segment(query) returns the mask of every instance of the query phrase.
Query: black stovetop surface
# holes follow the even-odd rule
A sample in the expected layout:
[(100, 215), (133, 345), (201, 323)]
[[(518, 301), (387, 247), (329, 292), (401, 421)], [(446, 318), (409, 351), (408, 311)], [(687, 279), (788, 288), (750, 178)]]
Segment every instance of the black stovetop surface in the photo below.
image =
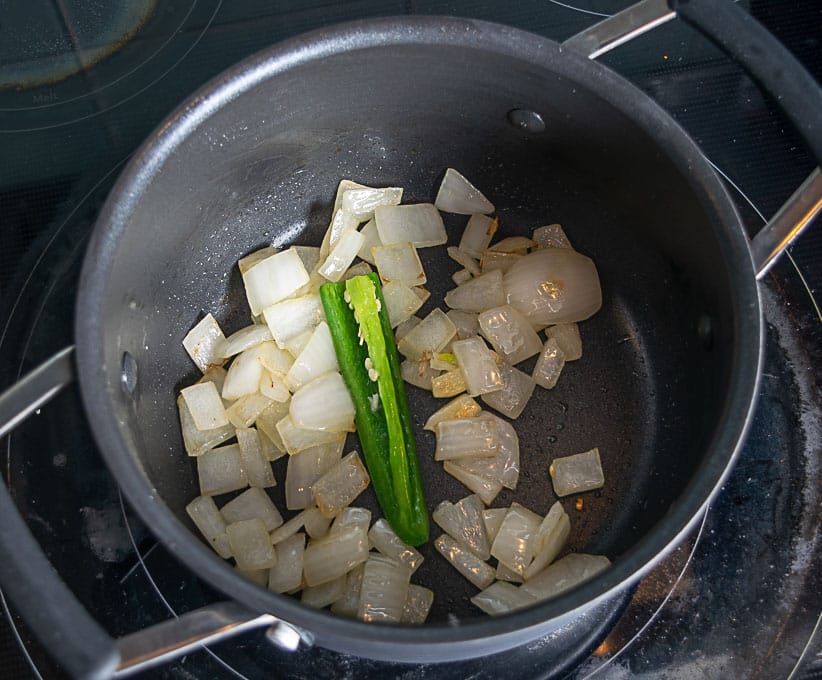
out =
[[(698, 528), (639, 584), (626, 608), (608, 612), (614, 627), (564, 631), (564, 647), (553, 636), (498, 656), (448, 666), (379, 664), (314, 648), (290, 656), (272, 649), (258, 633), (202, 651), (144, 677), (176, 678), (341, 677), (550, 677), (567, 674), (572, 678), (822, 678), (822, 508), (819, 479), (822, 454), (822, 317), (818, 295), (822, 281), (822, 228), (817, 223), (761, 283), (767, 335), (764, 377), (750, 436), (734, 472)], [(352, 18), (403, 13), (454, 14), (500, 21), (560, 40), (630, 3), (616, 0), (489, 2), (265, 2), (204, 0), (177, 3), (143, 0), (124, 10), (112, 3), (60, 0), (4, 8), (0, 18), (0, 385), (5, 385), (71, 341), (74, 299), (82, 252), (102, 202), (127, 157), (162, 118), (193, 89), (242, 57), (294, 33)], [(123, 502), (90, 437), (76, 389), (69, 389), (2, 443), (3, 471), (31, 528), (70, 587), (111, 635), (130, 632), (217, 597), (169, 556)], [(812, 167), (799, 139), (742, 73), (685, 27), (673, 22), (602, 59), (655, 97), (690, 132), (731, 187), (750, 232), (754, 233), (802, 181)], [(745, 3), (821, 80), (822, 11), (813, 3)], [(0, 629), (0, 662), (4, 678), (62, 678), (58, 650), (43, 650), (16, 615), (5, 610)]]

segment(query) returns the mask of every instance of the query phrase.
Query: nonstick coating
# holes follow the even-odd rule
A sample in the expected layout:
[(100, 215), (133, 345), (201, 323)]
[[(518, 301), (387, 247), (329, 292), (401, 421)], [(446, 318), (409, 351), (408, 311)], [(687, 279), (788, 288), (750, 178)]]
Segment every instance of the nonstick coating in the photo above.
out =
[[(488, 652), (534, 636), (638, 574), (670, 544), (698, 512), (727, 471), (745, 426), (755, 389), (759, 350), (758, 298), (747, 251), (736, 216), (716, 177), (681, 130), (643, 95), (607, 70), (535, 36), (474, 21), (417, 19), (337, 29), (260, 55), (216, 80), (160, 127), (128, 167), (106, 206), (89, 252), (82, 283), (77, 332), (83, 393), (103, 452), (130, 500), (174, 554), (230, 596), (310, 629), (322, 644), (370, 656), (414, 659), (413, 643), (427, 643), (429, 658), (451, 658)], [(596, 261), (603, 289), (603, 310), (580, 326), (585, 356), (567, 366), (555, 390), (538, 390), (516, 427), (520, 439), (522, 471), (517, 492), (504, 491), (493, 505), (500, 508), (515, 500), (542, 514), (556, 501), (547, 472), (551, 458), (599, 447), (607, 480), (604, 489), (584, 495), (583, 511), (574, 510), (574, 497), (562, 499), (572, 523), (570, 549), (607, 554), (617, 565), (594, 583), (544, 606), (495, 620), (482, 617), (466, 600), (475, 590), (426, 544), (424, 564), (413, 580), (435, 590), (432, 623), (423, 630), (347, 623), (244, 583), (197, 539), (183, 508), (198, 492), (195, 462), (183, 453), (175, 403), (176, 392), (199, 376), (179, 343), (204, 312), (212, 312), (228, 334), (250, 322), (236, 260), (262, 245), (318, 244), (327, 225), (337, 183), (342, 177), (373, 185), (404, 186), (404, 202), (432, 201), (446, 166), (459, 169), (497, 205), (501, 235), (527, 234), (539, 225), (560, 221), (576, 248)], [(425, 391), (408, 387), (429, 505), (469, 494), (432, 460), (433, 438), (421, 425), (438, 405)], [(421, 314), (440, 304), (458, 266), (439, 248), (420, 250), (432, 295)], [(507, 112), (516, 108), (538, 111), (547, 127), (534, 134), (510, 124)], [(133, 395), (122, 388), (120, 369), (126, 351), (137, 363), (137, 383)], [(450, 245), (458, 242), (466, 217), (445, 216)], [(279, 486), (272, 492), (281, 502), (285, 460), (274, 464)], [(370, 489), (358, 500), (375, 507)]]

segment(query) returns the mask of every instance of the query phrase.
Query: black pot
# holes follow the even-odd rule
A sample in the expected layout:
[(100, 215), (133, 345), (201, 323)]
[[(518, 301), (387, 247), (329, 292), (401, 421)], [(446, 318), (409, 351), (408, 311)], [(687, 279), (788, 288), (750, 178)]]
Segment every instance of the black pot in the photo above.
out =
[[(699, 149), (667, 114), (636, 88), (589, 57), (645, 24), (674, 16), (648, 2), (561, 45), (512, 28), (453, 18), (405, 18), (363, 22), (316, 32), (255, 55), (212, 81), (173, 113), (142, 146), (122, 174), (102, 211), (87, 253), (77, 307), (77, 368), (85, 406), (101, 452), (132, 506), (170, 552), (234, 603), (113, 643), (53, 579), (37, 593), (23, 582), (39, 552), (16, 515), (3, 521), (1, 540), (15, 543), (23, 556), (0, 569), (4, 588), (53, 649), (64, 630), (82, 630), (63, 660), (73, 674), (102, 676), (159, 657), (152, 647), (181, 650), (221, 627), (234, 631), (286, 621), (277, 634), (286, 647), (301, 638), (347, 653), (397, 661), (452, 660), (493, 653), (542, 636), (633, 583), (670, 549), (699, 516), (729, 472), (745, 434), (757, 392), (762, 348), (762, 327), (756, 278), (774, 253), (770, 232), (751, 250), (731, 200)], [(235, 261), (263, 244), (319, 243), (340, 178), (405, 187), (404, 201), (431, 201), (445, 166), (456, 166), (495, 202), (506, 234), (525, 233), (542, 223), (562, 221), (577, 249), (595, 259), (605, 295), (602, 312), (582, 325), (586, 355), (568, 388), (565, 440), (578, 450), (600, 446), (607, 486), (574, 530), (577, 547), (611, 556), (614, 566), (569, 593), (522, 611), (494, 618), (478, 616), (460, 597), (449, 608), (461, 622), (451, 626), (444, 615), (421, 627), (372, 625), (339, 618), (260, 588), (239, 575), (200, 541), (183, 508), (198, 492), (195, 466), (183, 453), (174, 401), (177, 390), (194, 376), (180, 341), (203, 311), (211, 311), (229, 330), (248, 322)], [(822, 109), (819, 88), (778, 45), (734, 6), (720, 9), (737, 21), (729, 47), (787, 103), (818, 157), (822, 144), (813, 113)], [(558, 396), (544, 391), (517, 424), (525, 468), (552, 454), (544, 424), (556, 412)], [(0, 404), (44, 402), (20, 394), (28, 388), (41, 395), (71, 378), (72, 355), (66, 351)], [(423, 435), (418, 439), (430, 505), (467, 494), (433, 464)], [(818, 172), (770, 229), (800, 223), (820, 194)], [(438, 594), (468, 592), (461, 577), (430, 551), (428, 577)], [(543, 513), (550, 503), (549, 481), (534, 473), (518, 490), (516, 500)], [(448, 289), (453, 268), (443, 254), (431, 253), (425, 267), (434, 297)], [(412, 411), (428, 414), (434, 409), (424, 395), (411, 393)], [(710, 33), (699, 3), (682, 11)], [(745, 45), (761, 45), (771, 55), (759, 65)], [(452, 243), (465, 222), (447, 222)], [(43, 614), (43, 600), (56, 602), (56, 611)]]

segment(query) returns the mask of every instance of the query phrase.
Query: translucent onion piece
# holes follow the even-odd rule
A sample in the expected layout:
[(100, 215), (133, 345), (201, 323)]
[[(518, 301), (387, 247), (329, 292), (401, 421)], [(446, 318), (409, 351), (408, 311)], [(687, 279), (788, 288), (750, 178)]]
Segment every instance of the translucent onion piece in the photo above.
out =
[(435, 201), (436, 208), (445, 212), (469, 215), (475, 213), (481, 213), (485, 214), (494, 212), (494, 205), (472, 184), (461, 174), (453, 168), (448, 168), (439, 188)]
[(496, 454), (491, 457), (466, 457), (455, 460), (455, 464), (474, 474), (490, 479), (512, 490), (516, 489), (520, 470), (518, 437), (512, 425), (503, 419), (492, 416), (495, 420), (499, 436), (499, 443)]
[(525, 316), (520, 312), (508, 304), (486, 310), (478, 315), (478, 322), (483, 334), (491, 343), (494, 348), (509, 364), (514, 365), (526, 359), (539, 353), (542, 349), (542, 341)]
[(435, 542), (435, 547), (455, 568), (462, 575), (478, 588), (483, 589), (488, 587), (494, 580), (495, 572), (493, 568), (447, 534), (442, 534)]
[(442, 468), (471, 491), (479, 496), (485, 505), (490, 505), (498, 495), (502, 488), (501, 484), (492, 480), (474, 474), (457, 465), (452, 461), (445, 461)]
[(309, 586), (302, 589), (301, 596), (301, 601), (304, 605), (315, 608), (322, 608), (330, 605), (345, 594), (346, 586), (346, 575), (342, 575), (334, 579), (316, 586)]
[(423, 560), (422, 554), (412, 547), (408, 545), (395, 533), (386, 520), (381, 518), (375, 522), (368, 533), (369, 542), (372, 547), (387, 557), (403, 565), (412, 573), (419, 567)]
[(410, 241), (418, 248), (441, 245), (447, 242), (447, 236), (444, 224), (441, 216), (433, 204), (426, 203), (417, 204), (379, 207), (375, 210), (375, 218), (378, 235), (384, 245)]
[(472, 278), (471, 273), (466, 269), (461, 269), (451, 275), (452, 280), (456, 285), (460, 285), (466, 282)]
[(257, 417), (274, 401), (269, 398), (261, 394), (250, 394), (242, 397), (233, 403), (226, 411), (226, 415), (231, 423), (238, 428), (246, 428), (255, 424)]
[(231, 557), (231, 550), (226, 532), (226, 522), (213, 500), (210, 496), (198, 496), (185, 507), (187, 513), (206, 540), (219, 555), (225, 559)]
[(259, 392), (264, 396), (274, 401), (286, 402), (290, 397), (290, 393), (281, 375), (273, 375), (264, 369), (259, 385)]
[(238, 567), (245, 571), (261, 569), (268, 569), (276, 563), (276, 554), (263, 521), (256, 518), (228, 524), (226, 530), (234, 559)]
[(278, 347), (274, 341), (266, 341), (257, 346), (257, 356), (258, 360), (263, 366), (265, 370), (275, 375), (285, 376), (290, 369), (294, 361), (294, 357), (287, 351)]
[(258, 315), (266, 308), (288, 297), (309, 281), (309, 275), (298, 253), (293, 248), (269, 256), (256, 263), (242, 274), (248, 301), (253, 315)]
[(394, 336), (397, 343), (409, 332), (421, 322), (420, 318), (416, 316), (412, 316), (408, 319), (400, 323), (396, 328)]
[(285, 383), (292, 392), (296, 391), (314, 379), (330, 371), (338, 372), (339, 368), (329, 328), (326, 322), (322, 321), (314, 330), (308, 342), (294, 361), (285, 377)]
[(482, 214), (473, 214), (469, 219), (463, 232), (459, 245), (460, 250), (475, 258), (480, 258), (483, 251), (487, 249), (492, 239), (498, 228), (498, 219), (494, 219)]
[(503, 381), (503, 387), (499, 390), (480, 396), (483, 402), (509, 418), (514, 419), (519, 417), (533, 394), (535, 383), (532, 377), (513, 367), (504, 364), (498, 368)]
[(229, 401), (233, 401), (243, 396), (258, 392), (264, 369), (258, 358), (257, 349), (253, 347), (244, 351), (234, 358), (227, 372), (222, 391), (222, 398)]
[(550, 565), (520, 587), (522, 591), (540, 600), (551, 598), (588, 580), (609, 566), (611, 561), (605, 556), (571, 553)]
[(320, 538), (326, 536), (329, 531), (331, 523), (331, 518), (325, 517), (316, 506), (306, 510), (304, 521), (304, 526), (307, 534), (312, 538)]
[(270, 569), (267, 586), (272, 592), (283, 593), (294, 591), (300, 587), (302, 581), (303, 557), (305, 546), (305, 534), (298, 533), (282, 541), (276, 545), (277, 563)]
[(335, 432), (354, 431), (355, 408), (349, 392), (340, 373), (336, 371), (330, 371), (314, 379), (297, 390), (291, 398), (289, 414), (295, 426), (301, 428)]
[(320, 261), (321, 257), (321, 247), (311, 246), (295, 245), (290, 248), (295, 251), (299, 256), (305, 268), (308, 272), (312, 272), (316, 268)]
[(536, 534), (534, 546), (535, 557), (531, 564), (527, 567), (523, 575), (524, 580), (528, 580), (532, 578), (548, 565), (555, 560), (563, 548), (570, 534), (570, 519), (558, 501), (549, 510)]
[(512, 570), (505, 565), (500, 563), (497, 567), (496, 572), (496, 578), (499, 580), (514, 583), (522, 583), (524, 579), (522, 575)]
[(453, 504), (448, 501), (441, 502), (432, 513), (432, 518), (447, 534), (465, 546), (481, 559), (486, 560), (490, 557), (490, 543), (488, 539), (483, 517), (484, 505), (478, 495), (472, 494)]
[(352, 618), (356, 618), (358, 612), (361, 587), (365, 564), (363, 563), (353, 568), (346, 576), (346, 584), (344, 594), (334, 602), (331, 607), (331, 612), (337, 615)]
[(344, 528), (339, 531), (328, 533), (325, 537), (312, 540), (306, 548), (304, 556), (304, 577), (307, 585), (312, 586), (327, 582), (337, 578), (345, 574), (357, 565), (366, 561), (369, 555), (367, 533), (361, 528), (353, 526)]
[(499, 437), (496, 419), (492, 416), (486, 415), (473, 418), (446, 420), (439, 423), (435, 430), (437, 440), (436, 442), (435, 461), (449, 460), (468, 456), (475, 457), (491, 457), (496, 455), (499, 443)]
[(342, 209), (355, 217), (359, 221), (366, 221), (374, 217), (374, 210), (379, 206), (399, 205), (402, 199), (403, 189), (395, 187), (387, 188), (353, 188), (344, 192), (342, 196)]
[(335, 517), (331, 529), (332, 531), (336, 531), (346, 527), (354, 526), (358, 527), (367, 533), (371, 522), (371, 511), (362, 507), (350, 506), (343, 509), (341, 513)]
[(261, 488), (249, 488), (221, 508), (220, 512), (227, 524), (255, 518), (263, 520), (267, 533), (283, 525), (283, 519), (280, 513), (268, 495)]
[(433, 591), (427, 588), (410, 582), (400, 621), (403, 623), (414, 624), (424, 624), (433, 603), (434, 595)]
[(431, 387), (432, 395), (437, 398), (450, 398), (465, 392), (467, 387), (464, 374), (460, 369), (456, 368), (431, 378)]
[(273, 449), (269, 448), (267, 444), (263, 444), (264, 450), (267, 450), (269, 460), (275, 460), (286, 452), (286, 448), (277, 429), (277, 424), (288, 414), (290, 402), (276, 402), (272, 401), (257, 417), (255, 424), (259, 432), (267, 437)]
[(364, 242), (364, 238), (361, 233), (355, 230), (351, 230), (342, 234), (338, 241), (332, 248), (326, 260), (318, 269), (318, 273), (325, 278), (331, 281), (339, 281), (344, 273), (350, 266), (357, 255)]
[(345, 432), (335, 432), (324, 430), (313, 430), (298, 428), (291, 419), (290, 415), (286, 415), (276, 424), (276, 430), (280, 437), (287, 452), (291, 455), (311, 447), (338, 441), (345, 438)]
[(424, 304), (428, 299), (431, 295), (430, 291), (423, 286), (415, 286), (411, 288), (414, 293), (420, 300)]
[(526, 254), (528, 250), (536, 246), (535, 241), (526, 237), (520, 236), (511, 236), (503, 239), (489, 247), (489, 249), (497, 252), (506, 253)]
[(221, 357), (226, 358), (236, 355), (265, 341), (272, 339), (271, 333), (267, 326), (258, 324), (252, 324), (237, 331), (224, 340), (224, 341), (219, 347), (219, 352)]
[(483, 252), (480, 261), (480, 268), (482, 273), (498, 270), (504, 272), (508, 271), (512, 266), (522, 259), (523, 256), (515, 253), (505, 253), (492, 250), (487, 250)]
[(297, 534), (298, 531), (304, 527), (306, 518), (310, 516), (309, 512), (310, 508), (299, 513), (284, 523), (270, 534), (270, 539), (273, 545), (277, 546), (287, 539)]
[(245, 578), (253, 582), (262, 587), (266, 587), (267, 585), (270, 569), (261, 569), (248, 571), (241, 569), (237, 566), (234, 567), (236, 571)]
[(281, 446), (281, 441), (277, 435), (279, 443), (275, 444), (273, 440), (259, 427), (259, 416), (256, 425), (260, 440), (261, 449), (266, 459), (270, 462), (277, 460), (285, 455), (285, 450)]
[(438, 423), (443, 421), (464, 418), (471, 418), (477, 416), (481, 411), (480, 405), (471, 397), (467, 395), (461, 395), (446, 404), (433, 413), (427, 420), (423, 429), (434, 431)]
[(238, 260), (238, 267), (242, 275), (243, 274), (256, 264), (273, 255), (281, 251), (280, 249), (273, 246), (266, 246)]
[(310, 340), (313, 333), (313, 327), (301, 333), (286, 340), (284, 344), (287, 351), (294, 359), (302, 352)]
[(371, 266), (366, 262), (360, 262), (353, 265), (346, 270), (343, 275), (341, 280), (346, 280), (362, 275), (366, 275), (372, 271)]
[(492, 307), (500, 306), (506, 303), (506, 291), (503, 287), (503, 272), (495, 270), (483, 274), (466, 282), (447, 292), (444, 299), (447, 306), (451, 308), (469, 312), (479, 312)]
[(424, 284), (427, 280), (417, 251), (412, 242), (400, 242), (387, 245), (375, 247), (372, 252), (380, 278), (383, 282), (394, 281), (400, 281), (409, 286), (416, 286)]
[(375, 220), (371, 219), (363, 226), (360, 232), (363, 236), (363, 242), (358, 253), (359, 257), (371, 265), (375, 265), (375, 261), (372, 249), (379, 246), (384, 245), (380, 239)]
[(184, 399), (181, 395), (177, 400), (184, 446), (188, 456), (198, 456), (233, 437), (235, 429), (230, 423), (220, 427), (208, 430), (199, 430), (196, 426)]
[(213, 382), (207, 381), (181, 389), (181, 393), (196, 428), (200, 430), (211, 430), (230, 424), (223, 403)]
[(456, 334), (456, 327), (441, 309), (435, 308), (414, 328), (406, 334), (398, 344), (399, 351), (405, 356), (410, 359), (420, 360), (431, 354), (441, 351)]
[(578, 325), (575, 323), (564, 323), (547, 327), (546, 332), (546, 338), (556, 340), (557, 345), (563, 353), (566, 361), (573, 361), (582, 358), (582, 345)]
[(241, 455), (241, 463), (245, 472), (250, 486), (260, 488), (267, 488), (275, 486), (276, 482), (271, 465), (263, 452), (256, 429), (250, 428), (238, 428), (237, 437)]
[(555, 223), (536, 228), (533, 232), (532, 236), (537, 248), (543, 249), (550, 248), (564, 248), (571, 249), (572, 246), (560, 224)]
[(480, 334), (479, 333), (478, 313), (467, 312), (451, 309), (446, 314), (455, 326), (456, 330), (456, 339), (460, 340)]
[(357, 617), (367, 622), (400, 622), (408, 591), (410, 572), (408, 568), (383, 555), (371, 554), (365, 564), (362, 579)]
[(601, 309), (602, 297), (597, 269), (591, 259), (572, 250), (550, 248), (537, 250), (524, 257), (505, 273), (503, 284), (508, 304), (518, 309), (534, 322), (545, 324), (583, 321)]
[(200, 370), (205, 373), (210, 364), (223, 364), (219, 350), (226, 339), (219, 325), (210, 312), (194, 326), (184, 338), (182, 344), (191, 358)]
[(357, 497), (370, 484), (370, 478), (356, 451), (352, 451), (341, 459), (338, 463), (315, 482), (312, 489), (314, 497), (318, 507), (324, 516), (333, 517), (337, 515)]
[(505, 565), (518, 574), (522, 575), (534, 556), (534, 543), (531, 538), (536, 535), (543, 518), (517, 503), (512, 503), (499, 529), (491, 548), (491, 554), (501, 563)]
[(289, 457), (287, 467), (285, 485), (285, 497), (286, 507), (290, 510), (303, 509), (314, 505), (312, 490), (313, 483), (340, 461), (344, 443), (344, 439), (340, 438), (336, 441), (305, 449)]
[(438, 376), (440, 372), (431, 369), (429, 360), (416, 361), (408, 359), (401, 362), (401, 376), (404, 381), (417, 387), (428, 390), (432, 390), (432, 380)]
[(483, 341), (478, 336), (453, 342), (451, 348), (457, 362), (465, 377), (467, 391), (470, 396), (476, 396), (502, 389), (505, 385), (504, 377), (493, 356)]
[(208, 451), (197, 457), (197, 464), (200, 492), (204, 496), (213, 496), (244, 488), (248, 486), (247, 476), (242, 466), (239, 446), (235, 443)]
[(546, 389), (552, 389), (556, 384), (565, 365), (565, 356), (563, 351), (559, 347), (556, 338), (549, 338), (545, 343), (543, 348), (533, 370), (532, 376), (535, 382)]
[(555, 493), (560, 497), (600, 488), (604, 485), (604, 475), (600, 459), (598, 448), (594, 448), (588, 451), (565, 457), (554, 458), (549, 470)]
[(200, 383), (209, 382), (209, 381), (214, 383), (217, 389), (218, 393), (221, 393), (227, 371), (223, 366), (214, 365), (210, 365), (206, 370), (202, 377), (196, 382)]
[(503, 581), (497, 581), (470, 599), (472, 603), (484, 612), (490, 615), (502, 614), (526, 607), (536, 602), (536, 598), (521, 588)]
[[(361, 221), (342, 208), (334, 212), (331, 223), (328, 229), (328, 233), (327, 246), (329, 251), (333, 251), (333, 249), (339, 242), (342, 236), (351, 231), (356, 230)], [(328, 255), (321, 247), (320, 254), (320, 259), (323, 259), (323, 255)]]
[(382, 290), (390, 323), (393, 329), (395, 328), (413, 316), (418, 309), (422, 306), (423, 302), (413, 290), (407, 285), (400, 281), (390, 281), (382, 286)]
[(289, 299), (268, 307), (263, 311), (263, 315), (275, 341), (280, 348), (287, 349), (288, 341), (314, 329), (324, 317), (322, 306), (319, 295), (309, 294), (300, 297)]
[(483, 517), (489, 541), (492, 545), (504, 518), (507, 513), (507, 508), (488, 508), (483, 511)]
[(471, 276), (479, 276), (482, 272), (478, 262), (472, 257), (463, 251), (456, 247), (451, 246), (447, 248), (447, 253), (454, 261), (463, 266), (466, 271), (468, 271)]
[(348, 179), (342, 179), (339, 183), (336, 191), (333, 212), (335, 212), (342, 207), (342, 201), (345, 192), (351, 189), (369, 189), (370, 187), (353, 181)]
[(434, 353), (430, 358), (430, 362), (433, 369), (438, 370), (453, 370), (457, 368), (456, 363), (456, 359), (452, 353), (444, 352)]

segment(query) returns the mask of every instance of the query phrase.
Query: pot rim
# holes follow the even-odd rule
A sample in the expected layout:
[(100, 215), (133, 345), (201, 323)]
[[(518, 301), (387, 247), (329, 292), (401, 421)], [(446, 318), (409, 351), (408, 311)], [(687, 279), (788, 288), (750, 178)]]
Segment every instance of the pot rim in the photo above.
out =
[[(694, 526), (727, 478), (749, 427), (759, 385), (763, 346), (760, 298), (747, 239), (735, 207), (715, 171), (683, 129), (647, 95), (613, 71), (546, 38), (515, 28), (483, 21), (451, 17), (405, 16), (349, 22), (307, 33), (258, 52), (209, 81), (171, 113), (132, 157), (109, 195), (97, 221), (82, 268), (75, 321), (80, 389), (92, 430), (106, 462), (133, 508), (173, 555), (212, 586), (255, 611), (268, 611), (289, 623), (315, 634), (320, 645), (349, 652), (359, 641), (362, 655), (395, 660), (419, 658), (415, 645), (426, 644), (426, 657), (443, 660), (491, 653), (488, 643), (493, 637), (497, 646), (511, 647), (557, 627), (590, 606), (602, 602), (647, 572)], [(107, 391), (119, 366), (103, 366), (103, 305), (114, 253), (142, 194), (169, 155), (213, 113), (264, 81), (302, 64), (354, 50), (395, 46), (445, 45), (488, 51), (545, 68), (596, 92), (639, 125), (679, 168), (687, 168), (695, 190), (721, 221), (717, 233), (721, 253), (735, 282), (733, 300), (735, 349), (720, 429), (708, 445), (708, 455), (665, 517), (599, 576), (556, 598), (506, 615), (479, 618), (460, 625), (384, 626), (349, 620), (303, 606), (291, 597), (274, 594), (241, 577), (171, 513), (129, 451), (129, 443), (119, 428)], [(455, 642), (467, 643), (467, 653), (451, 653)], [(407, 646), (409, 656), (403, 657), (396, 646)]]

